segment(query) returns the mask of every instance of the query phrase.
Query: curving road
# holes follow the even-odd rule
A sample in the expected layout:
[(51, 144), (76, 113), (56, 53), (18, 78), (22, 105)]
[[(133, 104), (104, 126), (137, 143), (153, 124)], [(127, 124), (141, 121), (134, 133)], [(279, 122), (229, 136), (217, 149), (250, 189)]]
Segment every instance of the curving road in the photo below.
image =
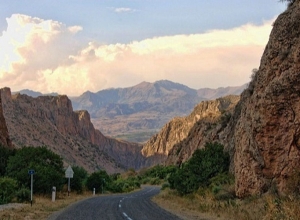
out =
[(58, 214), (53, 215), (47, 220), (94, 220), (98, 219), (105, 220), (161, 220), (159, 219), (168, 220), (179, 220), (180, 218), (168, 212), (161, 208), (151, 201), (151, 197), (159, 193), (160, 189), (159, 187), (148, 186), (139, 191), (127, 194), (107, 196), (102, 196), (90, 198), (72, 205), (67, 208), (63, 211)]

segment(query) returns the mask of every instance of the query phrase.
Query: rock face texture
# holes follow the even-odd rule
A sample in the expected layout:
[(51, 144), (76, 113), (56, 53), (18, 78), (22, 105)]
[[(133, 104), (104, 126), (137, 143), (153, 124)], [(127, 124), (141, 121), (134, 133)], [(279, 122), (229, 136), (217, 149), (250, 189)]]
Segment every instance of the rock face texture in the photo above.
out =
[(3, 146), (8, 147), (12, 147), (12, 145), (11, 141), (9, 137), (8, 131), (5, 119), (3, 114), (2, 101), (2, 95), (0, 95), (0, 144)]
[(287, 181), (294, 171), (300, 169), (300, 1), (296, 0), (289, 6), (287, 10), (278, 17), (274, 24), (269, 41), (265, 49), (258, 72), (253, 77), (248, 89), (242, 93), (241, 100), (236, 110), (232, 129), (233, 133), (233, 138), (231, 139), (230, 148), (234, 150), (234, 170), (236, 181), (236, 192), (238, 196), (242, 197), (253, 194), (258, 194), (266, 192), (272, 186), (276, 186), (280, 193), (285, 193)]
[(96, 130), (90, 120), (90, 114), (86, 111), (79, 111), (73, 112), (71, 101), (65, 95), (59, 96), (42, 96), (35, 98), (19, 94), (11, 95), (10, 89), (5, 88), (0, 90), (2, 99), (3, 114), (6, 120), (9, 134), (15, 147), (32, 146), (47, 146), (53, 151), (62, 156), (67, 163), (74, 164), (84, 167), (89, 171), (93, 171), (99, 169), (106, 169), (109, 173), (120, 172), (130, 167), (137, 168), (142, 157), (140, 153), (141, 147), (136, 144), (118, 141), (104, 136), (99, 130)]
[(165, 125), (161, 131), (156, 135), (154, 136), (143, 146), (142, 153), (146, 158), (145, 162), (145, 166), (150, 166), (158, 163), (165, 164), (179, 164), (190, 158), (195, 150), (203, 147), (207, 141), (221, 141), (220, 137), (230, 118), (235, 105), (239, 100), (239, 96), (233, 96), (233, 95), (210, 101), (204, 101), (197, 105), (189, 116), (180, 118), (175, 118)]
[[(287, 10), (278, 17), (275, 23), (261, 60), (259, 69), (253, 76), (248, 88), (242, 94), (240, 100), (236, 105), (232, 114), (228, 116), (230, 109), (228, 104), (223, 107), (219, 98), (216, 102), (203, 102), (197, 106), (192, 114), (186, 118), (175, 119), (165, 126), (162, 131), (151, 139), (143, 148), (142, 153), (149, 158), (147, 162), (151, 164), (155, 157), (161, 156), (160, 163), (179, 164), (189, 158), (194, 150), (202, 146), (207, 141), (217, 141), (223, 144), (231, 156), (231, 170), (235, 175), (235, 183), (236, 195), (240, 197), (264, 193), (275, 187), (281, 195), (287, 193), (289, 181), (295, 173), (300, 171), (300, 0), (291, 1)], [(228, 111), (227, 115), (221, 116), (223, 110)], [(231, 101), (232, 107), (235, 102)]]

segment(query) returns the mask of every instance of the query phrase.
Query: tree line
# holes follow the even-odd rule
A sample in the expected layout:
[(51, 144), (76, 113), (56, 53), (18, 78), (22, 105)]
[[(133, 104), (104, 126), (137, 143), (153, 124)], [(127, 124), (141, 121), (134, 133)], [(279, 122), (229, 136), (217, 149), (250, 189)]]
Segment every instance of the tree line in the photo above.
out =
[[(153, 167), (143, 169), (137, 172), (133, 169), (130, 169), (126, 172), (122, 174), (118, 173), (110, 175), (104, 170), (99, 170), (89, 174), (83, 167), (73, 166), (74, 175), (71, 181), (71, 190), (77, 193), (81, 193), (87, 190), (92, 192), (94, 188), (97, 194), (105, 192), (118, 193), (129, 192), (135, 189), (140, 188), (141, 184), (145, 184), (160, 185), (164, 188), (168, 187), (176, 191), (181, 195), (192, 193), (199, 189), (199, 187), (207, 187), (214, 184), (216, 189), (220, 185), (230, 181), (228, 173), (229, 167), (229, 157), (228, 153), (224, 152), (223, 146), (217, 143), (207, 143), (204, 149), (200, 149), (196, 150), (191, 158), (179, 167), (173, 165), (169, 166), (157, 165)], [(30, 195), (30, 177), (28, 170), (35, 169), (34, 180), (34, 194), (45, 195), (51, 195), (52, 188), (54, 185), (59, 192), (66, 190), (67, 180), (65, 177), (65, 171), (62, 158), (58, 155), (51, 151), (46, 146), (38, 147), (24, 147), (20, 149), (10, 149), (0, 146), (0, 204), (8, 203), (12, 201), (23, 202), (29, 201)]]

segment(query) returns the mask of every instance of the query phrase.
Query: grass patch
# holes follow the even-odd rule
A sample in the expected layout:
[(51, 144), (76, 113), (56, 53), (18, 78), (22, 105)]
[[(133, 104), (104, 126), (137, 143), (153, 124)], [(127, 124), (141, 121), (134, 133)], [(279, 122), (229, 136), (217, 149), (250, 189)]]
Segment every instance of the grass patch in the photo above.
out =
[(51, 214), (64, 208), (73, 203), (83, 199), (91, 197), (91, 191), (83, 194), (77, 194), (75, 193), (68, 196), (64, 193), (65, 194), (58, 194), (55, 202), (51, 202), (51, 197), (39, 196), (34, 196), (34, 202), (32, 206), (28, 203), (21, 206), (5, 209), (0, 212), (0, 220), (14, 220), (27, 219), (38, 220), (47, 219)]
[(273, 219), (299, 219), (300, 213), (299, 205), (300, 201), (300, 197), (291, 196), (283, 197), (279, 197), (275, 195), (269, 194), (261, 196), (254, 196), (241, 200), (237, 198), (225, 197), (219, 197), (215, 195), (208, 190), (199, 190), (198, 192), (185, 196), (181, 196), (173, 190), (167, 189), (160, 192), (160, 194), (153, 198), (153, 201), (157, 203), (160, 206), (176, 214), (184, 219), (205, 219), (210, 220), (215, 219), (250, 220)]

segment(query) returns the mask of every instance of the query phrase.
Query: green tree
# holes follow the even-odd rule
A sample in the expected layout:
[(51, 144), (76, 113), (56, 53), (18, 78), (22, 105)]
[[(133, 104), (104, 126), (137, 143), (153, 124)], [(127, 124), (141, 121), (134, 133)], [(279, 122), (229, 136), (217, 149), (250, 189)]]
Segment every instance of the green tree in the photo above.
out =
[(0, 178), (0, 204), (5, 204), (11, 202), (11, 201), (14, 196), (14, 194), (17, 188), (17, 184), (16, 180), (6, 177), (2, 177), (4, 178)]
[(102, 170), (98, 171), (93, 173), (87, 178), (86, 185), (87, 188), (92, 191), (94, 187), (97, 193), (102, 192), (102, 186), (104, 191), (107, 184), (110, 184), (110, 180), (109, 176), (106, 171)]
[(70, 182), (70, 185), (71, 189), (77, 191), (77, 193), (82, 193), (84, 188), (85, 182), (87, 179), (88, 174), (86, 170), (84, 168), (76, 166), (72, 167), (72, 169), (74, 171), (74, 175)]
[(28, 175), (28, 170), (33, 169), (35, 170), (34, 179), (34, 191), (38, 193), (44, 193), (51, 192), (52, 187), (56, 186), (57, 190), (61, 190), (64, 182), (64, 177), (63, 162), (61, 157), (49, 150), (45, 147), (23, 147), (17, 151), (15, 155), (10, 157), (8, 161), (6, 172), (7, 175), (14, 178), (18, 181), (19, 187), (23, 186), (30, 187), (30, 175)]
[(10, 156), (13, 156), (16, 152), (16, 150), (12, 149), (10, 149), (1, 145), (0, 146), (0, 176), (4, 176), (6, 172), (7, 163)]
[(194, 152), (191, 158), (187, 162), (183, 164), (182, 168), (171, 174), (168, 180), (171, 188), (175, 189), (181, 194), (186, 194), (191, 193), (197, 190), (200, 186), (207, 187), (210, 183), (210, 179), (220, 173), (227, 172), (229, 169), (229, 154), (225, 152), (223, 146), (215, 142), (216, 143), (207, 143), (204, 149), (199, 149)]

